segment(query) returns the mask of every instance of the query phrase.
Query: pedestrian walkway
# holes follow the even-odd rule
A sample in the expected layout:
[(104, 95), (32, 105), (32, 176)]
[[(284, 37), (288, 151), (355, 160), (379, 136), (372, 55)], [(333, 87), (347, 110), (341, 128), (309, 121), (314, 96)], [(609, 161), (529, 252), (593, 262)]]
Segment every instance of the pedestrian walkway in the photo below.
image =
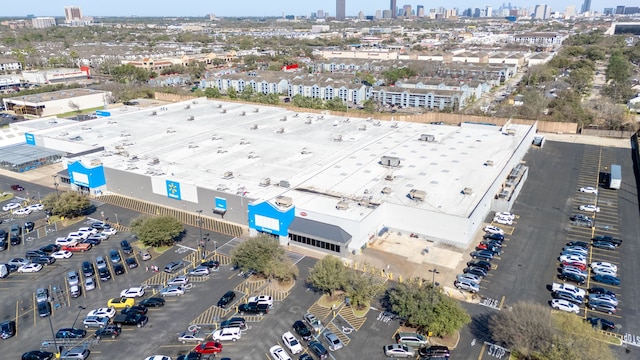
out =
[(350, 342), (350, 338), (345, 335), (333, 322), (329, 322), (326, 326), (327, 330), (328, 329), (337, 336), (339, 340), (343, 343), (344, 346), (347, 346)]
[(339, 312), (340, 317), (352, 327), (356, 332), (363, 326), (367, 319), (365, 315), (361, 317), (355, 315), (351, 306), (342, 306)]
[(331, 313), (331, 308), (326, 307), (319, 304), (317, 303), (319, 302), (314, 302), (308, 310), (307, 312), (313, 314), (319, 321), (323, 322)]

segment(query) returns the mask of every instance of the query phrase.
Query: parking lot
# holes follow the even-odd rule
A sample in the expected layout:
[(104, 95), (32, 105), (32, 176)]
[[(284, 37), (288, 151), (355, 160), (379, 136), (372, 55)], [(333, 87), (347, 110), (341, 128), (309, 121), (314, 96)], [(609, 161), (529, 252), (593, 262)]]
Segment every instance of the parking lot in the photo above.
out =
[[(520, 301), (525, 301), (548, 304), (552, 298), (550, 288), (553, 283), (563, 283), (558, 278), (560, 268), (559, 255), (566, 243), (572, 241), (582, 241), (590, 243), (593, 236), (607, 235), (624, 240), (623, 244), (614, 251), (589, 247), (587, 263), (602, 261), (617, 265), (621, 286), (613, 286), (592, 281), (590, 272), (585, 284), (579, 288), (603, 287), (616, 293), (619, 304), (615, 315), (592, 310), (582, 305), (579, 312), (579, 317), (598, 317), (613, 321), (616, 325), (614, 331), (630, 345), (640, 346), (640, 342), (634, 341), (639, 333), (637, 307), (634, 302), (628, 300), (640, 295), (638, 289), (633, 280), (640, 267), (634, 255), (639, 249), (636, 241), (638, 230), (638, 198), (630, 149), (614, 148), (547, 141), (544, 148), (534, 148), (524, 157), (529, 170), (528, 179), (512, 211), (518, 218), (506, 239), (503, 254), (493, 263), (495, 270), (482, 282), (481, 294), (490, 300), (487, 305), (497, 305), (494, 309), (489, 306), (465, 305), (475, 319), (472, 325), (463, 331), (463, 338), (455, 353), (470, 354), (462, 358), (500, 358), (506, 355), (492, 348), (486, 327), (487, 317), (494, 311), (500, 311)], [(622, 168), (622, 186), (620, 190), (611, 190), (598, 185), (599, 173), (609, 171), (611, 164), (620, 164)], [(582, 227), (569, 219), (574, 213), (594, 217), (593, 227)], [(589, 213), (579, 210), (580, 205), (594, 204), (601, 208), (599, 213)], [(599, 191), (597, 195), (579, 191), (583, 187), (595, 187)]]

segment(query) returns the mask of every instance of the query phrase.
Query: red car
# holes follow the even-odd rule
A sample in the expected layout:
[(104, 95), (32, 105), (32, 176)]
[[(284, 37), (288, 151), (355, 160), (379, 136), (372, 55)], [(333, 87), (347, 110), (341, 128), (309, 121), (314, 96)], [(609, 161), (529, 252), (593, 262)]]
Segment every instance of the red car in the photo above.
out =
[(23, 191), (24, 189), (24, 187), (18, 184), (14, 184), (16, 185), (11, 185), (11, 189), (15, 190), (16, 191)]
[(220, 353), (222, 350), (222, 344), (218, 342), (208, 342), (200, 344), (199, 345), (195, 347), (193, 351), (194, 351), (201, 354), (211, 354)]
[(573, 267), (578, 269), (582, 271), (586, 270), (586, 264), (578, 262), (562, 262), (562, 266), (565, 267)]
[(488, 245), (484, 243), (480, 243), (476, 248), (476, 250), (484, 250), (488, 248)]
[(86, 243), (79, 243), (77, 244), (72, 246), (68, 245), (62, 247), (62, 250), (65, 250), (73, 252), (84, 252), (92, 249), (92, 244)]

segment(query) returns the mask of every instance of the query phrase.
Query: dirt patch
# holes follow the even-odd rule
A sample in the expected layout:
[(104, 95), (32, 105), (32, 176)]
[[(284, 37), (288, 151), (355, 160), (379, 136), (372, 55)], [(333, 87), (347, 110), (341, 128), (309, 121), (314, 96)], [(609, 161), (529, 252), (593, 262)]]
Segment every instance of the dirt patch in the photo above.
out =
[(295, 280), (291, 280), (293, 281), (286, 281), (282, 282), (278, 281), (273, 281), (269, 282), (268, 287), (276, 291), (283, 292), (287, 292), (291, 290), (295, 285)]

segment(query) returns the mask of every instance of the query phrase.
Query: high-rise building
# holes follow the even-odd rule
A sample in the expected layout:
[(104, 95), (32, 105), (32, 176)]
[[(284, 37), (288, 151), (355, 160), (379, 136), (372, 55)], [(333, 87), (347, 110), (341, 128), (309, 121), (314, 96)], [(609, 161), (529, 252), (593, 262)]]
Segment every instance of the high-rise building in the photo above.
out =
[(317, 12), (317, 16), (320, 20), (321, 19), (325, 18), (325, 14), (323, 10), (318, 10)]
[(493, 11), (493, 10), (492, 6), (487, 6), (485, 7), (486, 17), (492, 17)]
[(32, 24), (34, 28), (40, 28), (38, 29), (45, 28), (56, 27), (56, 22), (55, 18), (51, 17), (37, 17), (32, 19)]
[(392, 18), (396, 18), (397, 16), (398, 11), (397, 8), (397, 4), (396, 0), (390, 0), (390, 8), (392, 16)]
[(425, 13), (424, 15), (424, 6), (422, 5), (417, 5), (417, 16), (420, 17), (424, 17)]
[(411, 17), (411, 5), (405, 5), (403, 6), (402, 15), (404, 17)]
[(583, 13), (590, 12), (591, 4), (591, 0), (584, 0), (583, 5), (582, 3), (581, 13)]
[(336, 20), (345, 20), (346, 16), (345, 11), (346, 13), (346, 0), (336, 0)]
[(382, 11), (380, 10), (376, 10), (375, 17), (375, 19), (381, 19), (382, 17)]
[(544, 5), (536, 5), (535, 7), (533, 19), (547, 19), (548, 17), (547, 13), (550, 13), (550, 10), (548, 6), (543, 4)]
[(571, 17), (575, 16), (575, 5), (568, 5), (565, 11), (565, 16), (567, 17)]
[(382, 18), (384, 19), (388, 19), (393, 18), (393, 15), (391, 10), (390, 9), (386, 9), (382, 11)]
[(65, 12), (65, 18), (66, 22), (81, 21), (82, 19), (82, 15), (81, 8), (76, 6), (67, 6), (64, 8)]

